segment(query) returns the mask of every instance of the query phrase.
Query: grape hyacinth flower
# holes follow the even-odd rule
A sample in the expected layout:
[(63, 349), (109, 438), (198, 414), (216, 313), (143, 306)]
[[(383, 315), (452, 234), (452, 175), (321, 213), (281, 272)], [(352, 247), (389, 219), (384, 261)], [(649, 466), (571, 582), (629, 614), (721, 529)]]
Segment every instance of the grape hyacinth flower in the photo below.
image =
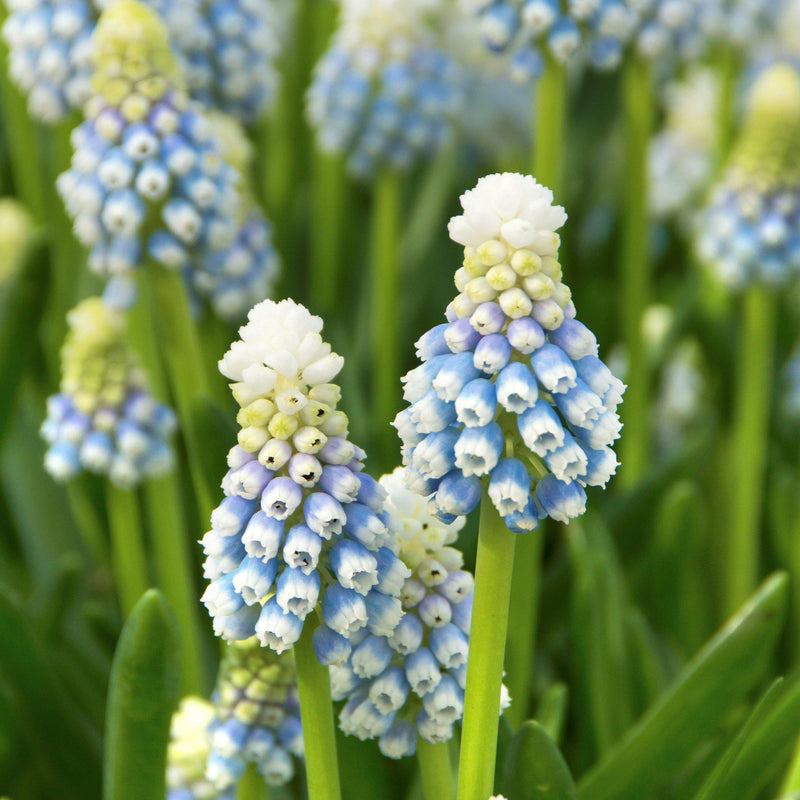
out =
[(411, 573), (404, 580), (399, 569), (393, 579), (406, 611), (391, 636), (357, 635), (345, 647), (334, 632), (322, 626), (314, 634), (314, 647), (320, 661), (331, 665), (333, 699), (347, 700), (339, 716), (341, 730), (360, 739), (377, 738), (382, 754), (395, 759), (415, 753), (417, 736), (433, 745), (450, 739), (463, 711), (473, 584), (473, 576), (463, 569), (463, 556), (453, 545), (465, 520), (461, 516), (446, 524), (430, 514), (423, 499), (406, 489), (403, 467), (381, 478), (379, 484), (387, 494), (386, 508), (399, 526), (394, 550)]
[(201, 540), (206, 554), (205, 575), (211, 582), (202, 598), (213, 619), (216, 634), (233, 641), (256, 635), (263, 646), (282, 652), (299, 640), (306, 616), (321, 604), (322, 620), (346, 644), (348, 638), (364, 629), (375, 636), (391, 634), (403, 613), (395, 593), (395, 576), (407, 572), (389, 548), (393, 539), (391, 519), (383, 508), (383, 491), (362, 471), (364, 452), (348, 440), (348, 418), (338, 407), (340, 387), (332, 382), (344, 362), (321, 337), (322, 320), (289, 299), (276, 303), (268, 299), (252, 308), (239, 336), (220, 362), (220, 371), (233, 382), (230, 387), (240, 408), (238, 444), (228, 454), (230, 468), (221, 483), (226, 496), (211, 516), (212, 530)]
[(564, 284), (558, 259), (559, 237), (556, 231), (567, 219), (562, 207), (552, 205), (552, 193), (529, 176), (506, 173), (486, 176), (460, 198), (464, 213), (449, 220), (450, 238), (465, 246), (463, 266), (456, 272), (455, 281), (460, 294), (448, 305), (446, 322), (428, 331), (417, 343), (417, 353), (423, 364), (404, 376), (404, 398), (411, 404), (397, 415), (394, 423), (402, 441), (408, 487), (429, 498), (432, 511), (445, 522), (470, 513), (478, 504), (485, 481), (493, 504), (511, 531), (529, 532), (546, 516), (565, 522), (585, 511), (585, 486), (605, 486), (618, 465), (612, 446), (622, 428), (616, 410), (625, 387), (598, 357), (595, 336), (576, 319), (569, 288)]
[(160, 13), (170, 31), (172, 45), (176, 52), (191, 95), (206, 106), (226, 112), (246, 123), (255, 122), (267, 111), (275, 96), (278, 80), (275, 62), (280, 52), (281, 14), (274, 0), (152, 0), (147, 0), (148, 4)]
[(345, 155), (350, 172), (368, 178), (379, 166), (388, 165), (401, 170), (422, 159), (430, 158), (449, 137), (460, 102), (458, 72), (451, 57), (439, 48), (427, 14), (429, 5), (422, 0), (344, 0), (341, 7), (341, 20), (331, 46), (317, 65), (307, 99), (307, 114), (322, 151)]
[(649, 207), (654, 217), (658, 219), (690, 213), (697, 208), (707, 188), (712, 175), (717, 132), (717, 119), (720, 97), (719, 81), (715, 73), (708, 67), (697, 67), (690, 71), (683, 80), (670, 82), (665, 89), (666, 120), (663, 129), (651, 138), (648, 157), (649, 193)]
[(74, 151), (71, 168), (60, 176), (57, 184), (80, 241), (90, 248), (89, 265), (94, 271), (106, 276), (124, 273), (149, 260), (173, 269), (189, 269), (206, 253), (230, 247), (236, 234), (236, 171), (224, 162), (208, 121), (189, 100), (169, 46), (167, 30), (154, 12), (137, 0), (118, 0), (102, 14), (94, 36), (93, 96), (85, 106), (86, 120), (71, 134)]
[(752, 86), (742, 130), (722, 177), (711, 193), (709, 203), (697, 220), (697, 249), (701, 260), (709, 266), (720, 281), (731, 288), (740, 289), (756, 283), (772, 286), (784, 285), (800, 273), (800, 108), (800, 73), (786, 62), (765, 69)]
[(83, 470), (108, 477), (114, 484), (127, 488), (134, 486), (145, 477), (165, 472), (172, 466), (172, 452), (167, 440), (176, 427), (174, 412), (155, 400), (147, 389), (144, 375), (126, 341), (124, 317), (108, 309), (99, 298), (88, 298), (67, 314), (69, 331), (61, 353), (62, 365), (61, 391), (47, 400), (47, 416), (40, 431), (48, 446), (45, 457), (45, 469), (57, 481), (67, 480)]
[(188, 696), (182, 699), (177, 711), (173, 715), (170, 728), (170, 740), (167, 753), (166, 788), (166, 800), (233, 800), (233, 793), (221, 794), (206, 776), (208, 760), (211, 753), (211, 734), (216, 717), (213, 705), (200, 697)]
[(243, 129), (234, 117), (217, 112), (208, 115), (219, 143), (223, 160), (237, 171), (241, 203), (237, 217), (238, 227), (234, 241), (225, 249), (206, 252), (196, 268), (186, 270), (187, 284), (191, 287), (194, 301), (199, 306), (205, 296), (217, 315), (226, 320), (240, 320), (253, 305), (272, 294), (279, 269), (279, 259), (272, 242), (272, 227), (257, 203), (251, 177), (253, 148)]
[(92, 2), (88, 0), (8, 0), (8, 14), (2, 32), (9, 49), (9, 72), (12, 79), (27, 98), (30, 114), (45, 123), (56, 123), (71, 110), (79, 107), (90, 97), (91, 59), (91, 38), (96, 16)]
[(212, 700), (216, 715), (210, 731), (210, 750), (206, 770), (206, 779), (223, 797), (233, 796), (248, 763), (253, 763), (270, 787), (287, 784), (294, 777), (296, 760), (302, 760), (304, 752), (297, 693), (297, 682), (292, 654), (278, 655), (261, 647), (256, 638), (235, 643), (227, 647)]

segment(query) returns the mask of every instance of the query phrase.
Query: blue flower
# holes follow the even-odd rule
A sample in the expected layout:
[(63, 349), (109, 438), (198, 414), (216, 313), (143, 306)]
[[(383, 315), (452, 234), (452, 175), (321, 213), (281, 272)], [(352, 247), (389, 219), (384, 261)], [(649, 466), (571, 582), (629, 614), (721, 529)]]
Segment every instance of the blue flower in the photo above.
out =
[(41, 434), (48, 446), (45, 456), (45, 468), (54, 479), (61, 481), (74, 477), (83, 470), (108, 477), (113, 483), (126, 488), (133, 487), (145, 477), (161, 473), (172, 467), (173, 455), (168, 441), (177, 424), (172, 410), (155, 400), (147, 390), (145, 378), (126, 342), (124, 316), (110, 309), (98, 298), (90, 298), (80, 304), (67, 315), (69, 330), (62, 352), (62, 379), (60, 392), (48, 398), (46, 418), (41, 427)]
[[(113, 4), (103, 15), (95, 31), (93, 96), (86, 105), (86, 120), (72, 133), (73, 155), (71, 167), (56, 182), (80, 241), (90, 248), (89, 265), (104, 277), (124, 273), (150, 259), (168, 268), (189, 269), (211, 253), (231, 248), (240, 229), (236, 215), (239, 202), (236, 170), (223, 160), (220, 146), (207, 119), (190, 101), (177, 76), (177, 68), (169, 49), (166, 30), (152, 11), (133, 0)], [(193, 286), (206, 294), (217, 287), (196, 279)], [(214, 261), (208, 260), (206, 272), (214, 277)]]
[(32, 115), (48, 123), (56, 122), (73, 109), (78, 108), (90, 97), (91, 61), (91, 38), (96, 15), (92, 2), (88, 0), (66, 0), (58, 3), (53, 0), (10, 0), (8, 16), (3, 26), (3, 35), (9, 47), (9, 71), (13, 80), (27, 96), (29, 109)]
[(423, 500), (405, 488), (404, 468), (382, 477), (379, 483), (388, 494), (386, 508), (396, 521), (398, 532), (392, 550), (384, 549), (379, 557), (379, 573), (388, 567), (398, 580), (405, 575), (398, 588), (404, 611), (400, 621), (391, 633), (360, 632), (345, 638), (323, 625), (314, 632), (314, 647), (321, 662), (330, 665), (334, 699), (345, 701), (339, 716), (341, 730), (360, 739), (377, 738), (382, 753), (394, 759), (414, 754), (418, 735), (432, 744), (452, 738), (454, 724), (462, 719), (473, 586), (472, 574), (464, 570), (462, 554), (452, 546), (465, 520), (456, 516), (446, 524), (429, 513)]
[(394, 421), (401, 439), (408, 487), (429, 498), (429, 509), (446, 521), (471, 512), (480, 500), (483, 484), (488, 483), (489, 496), (510, 529), (524, 533), (535, 528), (540, 517), (549, 516), (565, 522), (585, 510), (584, 486), (604, 486), (618, 465), (611, 447), (622, 429), (616, 410), (625, 387), (598, 358), (595, 335), (578, 320), (557, 259), (559, 238), (555, 232), (567, 218), (562, 208), (552, 205), (552, 194), (529, 177), (507, 173), (484, 178), (461, 198), (464, 214), (450, 220), (450, 237), (465, 246), (464, 264), (454, 278), (460, 293), (447, 308), (448, 323), (425, 334), (416, 347), (424, 363), (405, 377), (405, 398), (410, 404)]
[(697, 220), (697, 249), (701, 260), (708, 265), (722, 282), (734, 288), (741, 288), (755, 282), (776, 286), (785, 284), (800, 273), (800, 172), (798, 168), (797, 137), (800, 133), (800, 77), (793, 66), (784, 63), (765, 69), (751, 89), (747, 112), (739, 138), (732, 151), (728, 165), (720, 181), (712, 191), (708, 205)]
[(346, 156), (349, 171), (362, 177), (368, 177), (379, 167), (386, 165), (403, 170), (422, 159), (430, 158), (449, 137), (453, 120), (459, 108), (460, 94), (458, 72), (452, 59), (438, 47), (425, 18), (423, 4), (413, 1), (377, 0), (369, 4), (343, 3), (340, 26), (329, 49), (317, 65), (307, 99), (308, 119), (316, 130), (320, 149)]
[(319, 648), (323, 657), (344, 647), (343, 641), (359, 635), (389, 636), (403, 615), (398, 592), (408, 572), (388, 548), (393, 540), (392, 521), (383, 508), (384, 491), (362, 471), (363, 452), (347, 440), (347, 416), (336, 408), (340, 398), (339, 388), (331, 382), (344, 363), (321, 338), (322, 321), (288, 299), (279, 303), (266, 300), (253, 308), (237, 340), (219, 364), (222, 373), (235, 382), (230, 385), (239, 406), (239, 443), (230, 452), (222, 486), (226, 496), (211, 516), (211, 529), (204, 537), (205, 573), (210, 582), (203, 597), (219, 636), (235, 640), (256, 635), (263, 646), (282, 652), (299, 640), (306, 616), (319, 606), (325, 624), (332, 632)]
[(201, 0), (147, 0), (148, 4), (160, 13), (170, 31), (172, 45), (177, 52), (191, 95), (207, 106), (219, 109), (249, 123), (257, 121), (269, 107), (275, 95), (278, 79), (275, 63), (279, 53), (282, 23), (277, 5), (270, 0)]
[(297, 761), (303, 758), (303, 743), (294, 664), (290, 654), (280, 656), (261, 647), (255, 638), (230, 644), (226, 649), (213, 698), (214, 719), (210, 726), (210, 745), (204, 778), (221, 794), (233, 793), (248, 763), (253, 763), (269, 785), (277, 786), (287, 784), (294, 775)]

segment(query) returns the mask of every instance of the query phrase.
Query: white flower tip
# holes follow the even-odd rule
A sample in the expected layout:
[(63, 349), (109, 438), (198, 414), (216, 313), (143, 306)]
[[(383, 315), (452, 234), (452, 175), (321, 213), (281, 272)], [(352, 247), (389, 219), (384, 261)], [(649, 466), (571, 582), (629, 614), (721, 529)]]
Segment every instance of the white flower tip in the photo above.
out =
[(567, 216), (563, 208), (553, 204), (553, 195), (550, 189), (536, 182), (532, 176), (515, 173), (497, 173), (480, 178), (475, 187), (462, 195), (460, 199), (464, 214), (451, 218), (448, 227), (450, 237), (456, 242), (465, 246), (477, 246), (489, 239), (507, 235), (514, 239), (508, 243), (515, 247), (526, 246), (537, 233), (555, 231), (565, 223)]

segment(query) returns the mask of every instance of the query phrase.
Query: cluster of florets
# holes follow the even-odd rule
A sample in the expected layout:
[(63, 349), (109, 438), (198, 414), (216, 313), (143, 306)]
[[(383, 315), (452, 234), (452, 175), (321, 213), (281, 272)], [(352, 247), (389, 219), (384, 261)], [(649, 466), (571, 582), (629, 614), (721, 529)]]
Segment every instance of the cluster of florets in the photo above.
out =
[(149, 4), (161, 14), (168, 28), (192, 97), (209, 107), (221, 109), (245, 122), (255, 122), (268, 108), (274, 97), (278, 80), (275, 62), (280, 50), (280, 27), (277, 10), (272, 0), (146, 0)]
[(316, 130), (319, 146), (323, 151), (345, 155), (351, 173), (367, 177), (380, 165), (403, 168), (432, 155), (451, 136), (452, 124), (459, 108), (461, 95), (457, 69), (451, 57), (438, 47), (426, 20), (424, 3), (419, 0), (349, 0), (342, 5), (340, 25), (332, 45), (317, 65), (307, 99), (308, 118)]
[(206, 555), (205, 573), (211, 582), (202, 599), (214, 619), (214, 631), (226, 639), (244, 639), (255, 634), (263, 645), (282, 653), (299, 639), (306, 616), (321, 602), (323, 623), (344, 640), (365, 628), (374, 635), (390, 635), (403, 614), (397, 591), (408, 571), (390, 549), (393, 539), (392, 520), (383, 507), (385, 492), (362, 469), (363, 451), (348, 440), (348, 417), (337, 408), (341, 389), (332, 382), (344, 363), (321, 338), (322, 320), (289, 299), (277, 303), (265, 300), (250, 311), (247, 324), (220, 363), (220, 371), (231, 380), (234, 397), (240, 406), (238, 444), (228, 453), (229, 470), (222, 482), (225, 498), (211, 516), (212, 529), (202, 540)]
[(544, 52), (563, 64), (578, 54), (598, 69), (607, 70), (617, 67), (628, 49), (647, 59), (670, 60), (695, 58), (707, 47), (716, 18), (706, 0), (655, 0), (643, 3), (632, 0), (468, 0), (480, 16), (486, 45), (495, 52), (513, 52), (519, 75), (527, 72), (534, 75), (540, 71)]
[(174, 413), (166, 406), (156, 401), (147, 390), (144, 377), (125, 339), (124, 318), (108, 309), (99, 298), (90, 298), (77, 306), (67, 316), (70, 329), (62, 350), (62, 373), (61, 392), (48, 398), (47, 415), (40, 432), (49, 446), (45, 456), (45, 469), (57, 480), (66, 480), (84, 470), (109, 477), (114, 483), (124, 487), (134, 486), (145, 476), (157, 474), (171, 468), (172, 452), (167, 442), (176, 425)]
[(417, 343), (417, 354), (424, 363), (405, 376), (404, 398), (411, 404), (394, 419), (402, 442), (408, 487), (429, 498), (431, 511), (447, 522), (473, 511), (481, 496), (483, 478), (488, 478), (488, 494), (511, 531), (527, 532), (538, 526), (538, 518), (548, 516), (565, 522), (585, 511), (585, 486), (604, 486), (616, 469), (617, 461), (611, 446), (622, 429), (616, 410), (625, 387), (598, 358), (596, 337), (576, 319), (569, 289), (561, 281), (558, 228), (567, 220), (563, 209), (552, 205), (552, 193), (529, 176), (506, 173), (487, 176), (460, 198), (465, 214), (450, 219), (450, 237), (465, 247), (464, 265), (454, 276), (460, 293), (447, 308), (447, 322), (428, 331)]
[(648, 159), (649, 193), (649, 207), (655, 217), (662, 218), (696, 209), (710, 179), (714, 163), (713, 154), (717, 130), (717, 112), (719, 100), (719, 82), (715, 73), (707, 67), (699, 67), (688, 73), (685, 79), (670, 83), (665, 90), (666, 117), (663, 129), (651, 139)]
[(79, 239), (91, 248), (89, 265), (104, 276), (123, 273), (149, 258), (169, 268), (190, 269), (198, 263), (200, 253), (228, 248), (236, 235), (236, 171), (224, 162), (208, 121), (191, 103), (177, 76), (177, 68), (169, 48), (166, 30), (155, 13), (135, 0), (119, 0), (103, 13), (94, 37), (93, 95), (86, 105), (86, 121), (73, 131), (73, 166), (59, 178), (58, 185)]
[(304, 754), (295, 669), (291, 654), (278, 655), (261, 647), (256, 639), (233, 643), (226, 650), (213, 699), (215, 718), (211, 728), (211, 745), (205, 776), (218, 792), (233, 792), (249, 763), (253, 763), (269, 785), (282, 785), (290, 781), (295, 772), (295, 759), (302, 759)]
[(598, 68), (611, 69), (619, 63), (625, 46), (636, 29), (638, 16), (631, 3), (626, 0), (572, 0), (566, 3), (559, 0), (468, 0), (480, 17), (485, 45), (492, 51), (513, 53), (516, 75), (536, 75), (541, 71), (544, 55), (549, 53), (557, 62), (566, 63), (580, 49)]
[(399, 526), (394, 549), (411, 573), (400, 586), (404, 614), (392, 635), (356, 634), (347, 643), (324, 626), (315, 631), (314, 646), (320, 662), (330, 665), (334, 700), (347, 700), (339, 716), (341, 730), (360, 739), (377, 738), (382, 753), (394, 759), (414, 754), (418, 735), (432, 744), (451, 739), (454, 723), (462, 719), (474, 577), (463, 569), (463, 555), (452, 546), (465, 519), (459, 518), (446, 525), (427, 512), (424, 500), (404, 487), (404, 471), (401, 467), (379, 481), (388, 494), (386, 508)]
[(211, 739), (213, 727), (216, 717), (213, 705), (200, 697), (188, 696), (182, 699), (178, 709), (173, 715), (170, 728), (170, 740), (167, 753), (166, 788), (166, 800), (233, 800), (234, 792), (222, 794), (206, 776), (208, 760), (211, 753)]
[(783, 14), (791, 4), (783, 0), (710, 0), (706, 0), (707, 10), (706, 15), (710, 20), (708, 26), (714, 39), (740, 50), (752, 52), (760, 45), (767, 43), (772, 50), (776, 45), (775, 36), (783, 24), (791, 21), (783, 18)]
[(90, 97), (91, 55), (91, 37), (95, 20), (95, 12), (91, 0), (8, 0), (9, 13), (3, 26), (3, 35), (9, 47), (9, 74), (27, 97), (29, 109), (32, 115), (48, 123), (56, 122), (70, 110), (83, 104)]
[(253, 148), (242, 127), (234, 117), (220, 113), (208, 115), (224, 161), (237, 171), (237, 187), (240, 197), (236, 236), (231, 244), (222, 250), (205, 250), (198, 264), (185, 270), (186, 280), (198, 310), (205, 298), (217, 315), (225, 319), (239, 321), (254, 304), (271, 295), (279, 270), (279, 258), (272, 242), (272, 227), (256, 201), (251, 178)]
[(734, 288), (740, 288), (754, 282), (780, 286), (800, 273), (800, 117), (800, 76), (794, 67), (783, 63), (767, 69), (756, 81), (751, 91), (749, 106), (741, 135), (732, 152), (728, 166), (719, 183), (713, 188), (708, 205), (698, 219), (697, 247), (700, 258), (711, 267), (722, 282)]

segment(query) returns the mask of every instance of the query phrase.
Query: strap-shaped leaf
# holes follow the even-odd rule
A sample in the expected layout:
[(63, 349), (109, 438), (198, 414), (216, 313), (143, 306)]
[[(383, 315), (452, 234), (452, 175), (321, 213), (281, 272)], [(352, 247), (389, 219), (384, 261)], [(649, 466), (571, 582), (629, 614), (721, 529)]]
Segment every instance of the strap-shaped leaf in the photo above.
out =
[(718, 729), (727, 712), (740, 703), (762, 678), (767, 667), (785, 614), (787, 594), (786, 574), (778, 573), (769, 578), (745, 605), (701, 651), (677, 677), (656, 703), (619, 743), (579, 784), (578, 800), (639, 800), (657, 795), (699, 746)]
[(179, 653), (177, 624), (162, 595), (156, 590), (149, 590), (142, 597), (132, 611), (123, 629), (112, 666), (107, 714), (103, 790), (103, 800), (163, 800), (165, 793), (166, 752), (171, 715), (177, 701), (179, 674)]
[(575, 785), (569, 770), (559, 750), (541, 725), (533, 720), (529, 720), (521, 728), (510, 745), (503, 768), (503, 794), (510, 800), (573, 800), (577, 797)]

